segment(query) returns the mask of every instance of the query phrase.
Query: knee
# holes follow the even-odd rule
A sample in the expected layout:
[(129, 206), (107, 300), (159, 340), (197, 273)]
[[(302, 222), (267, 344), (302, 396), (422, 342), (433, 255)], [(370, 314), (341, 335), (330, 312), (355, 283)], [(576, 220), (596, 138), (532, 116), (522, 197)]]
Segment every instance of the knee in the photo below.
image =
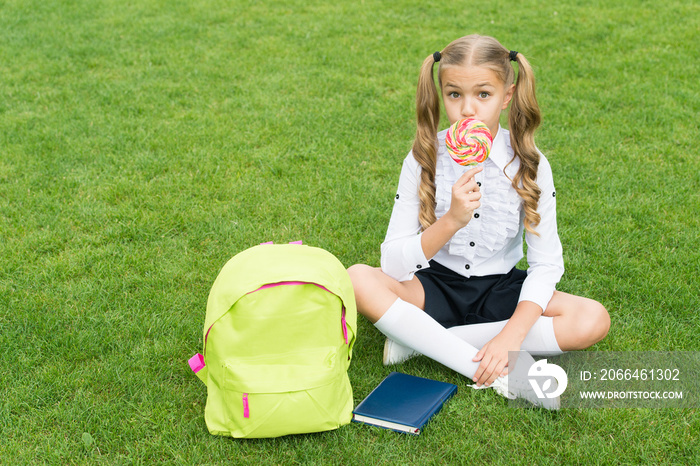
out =
[(590, 346), (602, 340), (609, 332), (611, 321), (608, 311), (601, 303), (593, 300), (589, 300), (580, 315), (583, 318), (581, 323), (581, 328), (587, 335), (587, 339), (589, 339)]
[(355, 264), (347, 269), (356, 297), (357, 299), (364, 294), (371, 283), (371, 278), (375, 271), (373, 267), (363, 264)]
[(364, 264), (356, 264), (349, 267), (347, 271), (350, 277), (352, 283), (354, 287), (364, 282), (366, 278), (369, 274), (372, 269), (373, 268), (369, 266)]

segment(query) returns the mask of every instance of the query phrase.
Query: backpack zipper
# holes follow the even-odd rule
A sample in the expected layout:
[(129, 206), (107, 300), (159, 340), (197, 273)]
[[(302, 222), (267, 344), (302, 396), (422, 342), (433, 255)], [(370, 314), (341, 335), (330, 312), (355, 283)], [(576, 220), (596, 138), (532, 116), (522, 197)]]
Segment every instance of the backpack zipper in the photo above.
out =
[[(283, 282), (273, 283), (264, 285), (255, 290), (245, 293), (249, 294), (268, 288), (285, 285), (299, 285), (310, 284), (318, 287), (330, 293), (336, 295), (334, 293), (323, 286), (316, 283), (297, 281), (285, 281)], [(341, 323), (343, 334), (345, 344), (349, 344), (348, 333), (346, 318), (346, 310), (343, 304), (341, 315)], [(209, 333), (215, 322), (207, 330), (204, 340), (204, 354), (206, 357), (206, 345)]]

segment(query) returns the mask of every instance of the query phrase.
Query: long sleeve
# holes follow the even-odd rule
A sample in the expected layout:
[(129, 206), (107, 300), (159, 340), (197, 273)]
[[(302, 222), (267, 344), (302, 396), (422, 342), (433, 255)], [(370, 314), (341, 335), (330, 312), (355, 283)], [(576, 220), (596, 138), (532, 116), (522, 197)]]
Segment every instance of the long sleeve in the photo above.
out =
[(524, 234), (527, 246), (528, 275), (523, 285), (520, 296), (519, 301), (527, 300), (536, 303), (544, 310), (551, 299), (556, 287), (564, 272), (564, 267), (562, 247), (557, 231), (556, 210), (556, 197), (551, 168), (546, 158), (542, 157), (538, 171), (537, 183), (541, 191), (538, 212), (541, 216), (540, 223), (535, 228), (539, 236), (529, 233)]
[(384, 273), (399, 281), (409, 280), (417, 270), (428, 267), (428, 261), (423, 252), (421, 244), (421, 227), (418, 219), (419, 209), (418, 187), (421, 168), (410, 152), (403, 163), (394, 205), (386, 236), (381, 248), (381, 267)]

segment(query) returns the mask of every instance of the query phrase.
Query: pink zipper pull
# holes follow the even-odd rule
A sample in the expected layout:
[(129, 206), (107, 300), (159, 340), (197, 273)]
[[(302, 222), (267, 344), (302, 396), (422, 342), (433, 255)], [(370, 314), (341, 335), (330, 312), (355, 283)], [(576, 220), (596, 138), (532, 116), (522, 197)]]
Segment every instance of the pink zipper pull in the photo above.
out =
[(243, 412), (244, 418), (249, 418), (249, 410), (248, 393), (243, 393), (242, 402), (243, 400)]
[(199, 352), (192, 357), (188, 360), (189, 365), (191, 369), (195, 374), (204, 368), (206, 365), (202, 355)]

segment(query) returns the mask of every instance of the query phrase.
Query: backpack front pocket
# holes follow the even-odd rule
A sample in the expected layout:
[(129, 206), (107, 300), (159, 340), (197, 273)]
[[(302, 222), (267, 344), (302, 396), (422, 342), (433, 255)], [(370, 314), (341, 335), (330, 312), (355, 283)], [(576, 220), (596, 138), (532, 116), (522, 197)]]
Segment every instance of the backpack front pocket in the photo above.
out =
[(347, 406), (347, 400), (352, 400), (350, 383), (344, 368), (340, 362), (337, 348), (326, 347), (291, 352), (287, 354), (230, 359), (224, 363), (223, 400), (228, 417), (232, 421), (231, 431), (234, 436), (257, 437), (271, 437), (293, 433), (313, 432), (335, 428), (345, 423), (346, 414), (352, 410), (352, 406)]

